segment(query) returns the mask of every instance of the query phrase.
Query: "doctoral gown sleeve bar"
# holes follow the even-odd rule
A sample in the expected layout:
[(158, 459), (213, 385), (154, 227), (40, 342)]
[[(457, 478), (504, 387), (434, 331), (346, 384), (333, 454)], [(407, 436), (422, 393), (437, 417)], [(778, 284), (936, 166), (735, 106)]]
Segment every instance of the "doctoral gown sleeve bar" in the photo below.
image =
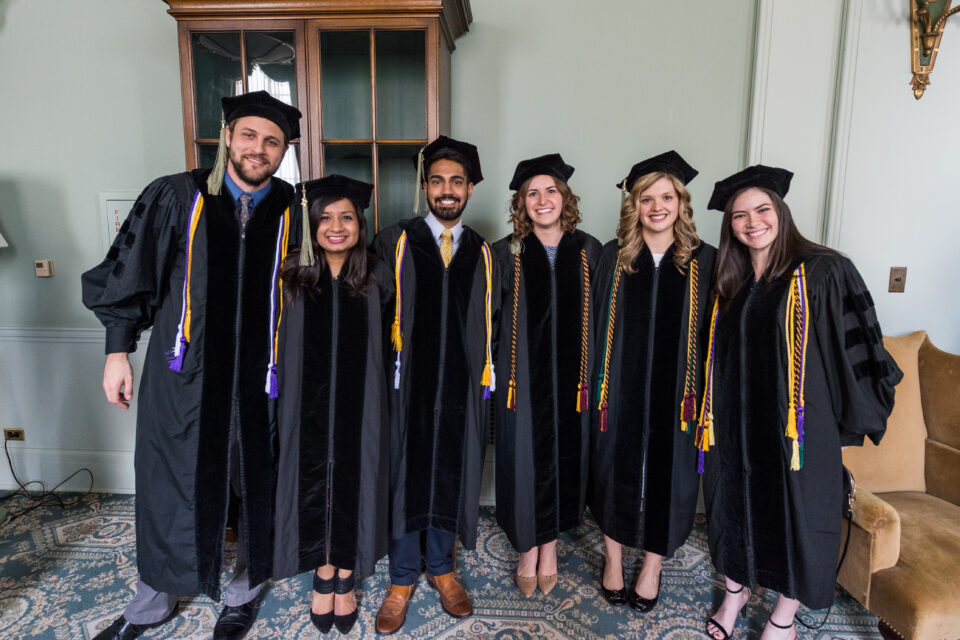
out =
[(858, 272), (850, 260), (839, 257), (819, 267), (828, 270), (819, 279), (817, 290), (812, 292), (814, 321), (818, 335), (822, 336), (819, 346), (837, 356), (823, 359), (834, 412), (839, 426), (842, 445), (861, 445), (865, 434), (875, 443), (879, 443), (894, 403), (894, 387), (902, 377), (902, 373), (883, 345), (881, 332), (871, 296)]
[(184, 224), (184, 216), (189, 213), (189, 202), (182, 202), (183, 196), (168, 176), (154, 181), (141, 193), (122, 226), (103, 262), (82, 275), (82, 299), (85, 306), (94, 312), (106, 329), (105, 353), (130, 352), (135, 350), (140, 333), (152, 325), (157, 310), (163, 301), (170, 266), (175, 258)]

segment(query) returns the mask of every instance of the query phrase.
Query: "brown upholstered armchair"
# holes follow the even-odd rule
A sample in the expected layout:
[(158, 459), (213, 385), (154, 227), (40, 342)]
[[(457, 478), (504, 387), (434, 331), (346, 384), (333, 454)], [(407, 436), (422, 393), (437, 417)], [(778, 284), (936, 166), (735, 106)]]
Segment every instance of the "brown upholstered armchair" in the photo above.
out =
[(897, 338), (884, 338), (885, 345), (905, 375), (896, 390), (895, 406), (880, 446), (868, 442), (862, 447), (850, 447), (843, 454), (844, 461), (858, 482), (849, 551), (837, 580), (849, 593), (880, 618), (879, 628), (884, 637), (927, 640), (960, 639), (960, 357), (937, 349), (922, 330)]

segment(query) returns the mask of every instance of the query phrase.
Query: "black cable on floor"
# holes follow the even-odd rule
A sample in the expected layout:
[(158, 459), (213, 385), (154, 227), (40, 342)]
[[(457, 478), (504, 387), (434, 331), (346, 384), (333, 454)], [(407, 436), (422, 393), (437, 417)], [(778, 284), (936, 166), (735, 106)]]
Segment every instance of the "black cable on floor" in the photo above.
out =
[[(0, 523), (0, 527), (5, 526), (20, 517), (42, 506), (52, 505), (64, 508), (76, 504), (91, 493), (94, 483), (94, 477), (92, 471), (85, 467), (79, 469), (49, 490), (42, 481), (29, 481), (25, 483), (20, 480), (16, 473), (9, 450), (8, 441), (4, 440), (4, 450), (11, 474), (19, 488), (0, 497), (0, 503), (20, 494), (32, 503), (21, 510), (10, 510), (6, 519)], [(56, 490), (82, 472), (88, 473), (90, 477), (90, 483), (88, 489), (80, 495), (69, 500), (65, 500), (56, 494)], [(32, 485), (39, 485), (39, 489), (35, 490), (28, 489)]]

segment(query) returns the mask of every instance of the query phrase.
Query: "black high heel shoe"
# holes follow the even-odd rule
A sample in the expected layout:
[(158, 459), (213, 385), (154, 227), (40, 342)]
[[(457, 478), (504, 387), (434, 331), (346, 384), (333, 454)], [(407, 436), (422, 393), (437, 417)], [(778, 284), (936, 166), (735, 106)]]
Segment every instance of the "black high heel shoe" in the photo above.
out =
[(644, 598), (637, 593), (636, 588), (636, 580), (634, 586), (629, 595), (629, 603), (630, 607), (639, 612), (644, 613), (651, 611), (657, 605), (662, 581), (662, 568), (658, 578), (658, 587), (657, 594), (651, 599)]
[(625, 584), (621, 589), (615, 590), (607, 589), (603, 584), (603, 573), (601, 574), (600, 589), (601, 594), (608, 604), (615, 606), (624, 606), (627, 602), (627, 588)]
[[(351, 613), (344, 615), (333, 615), (333, 621), (339, 632), (345, 635), (349, 633), (358, 619), (359, 605), (357, 604)], [(335, 594), (343, 595), (353, 591), (355, 583), (355, 573), (351, 573), (347, 578), (341, 579), (338, 571), (335, 576), (335, 585), (334, 590)]]
[[(734, 630), (733, 628), (728, 632), (715, 618), (711, 617), (707, 619), (706, 627), (706, 631), (709, 638), (718, 640), (711, 629), (711, 626), (722, 634), (721, 640), (729, 640)], [(747, 589), (747, 598), (741, 606), (734, 621), (734, 628), (737, 621), (742, 614), (743, 610), (749, 602), (751, 595), (750, 589)], [(745, 586), (741, 585), (739, 589), (735, 590), (731, 590), (725, 587), (727, 592), (733, 594), (738, 594), (744, 591)]]
[[(321, 614), (317, 614), (313, 612), (311, 606), (310, 618), (313, 625), (323, 634), (327, 634), (333, 626), (334, 620), (334, 612), (332, 608), (329, 612)], [(328, 579), (321, 579), (315, 570), (313, 576), (313, 590), (322, 595), (326, 595), (334, 592), (335, 586), (335, 576)]]

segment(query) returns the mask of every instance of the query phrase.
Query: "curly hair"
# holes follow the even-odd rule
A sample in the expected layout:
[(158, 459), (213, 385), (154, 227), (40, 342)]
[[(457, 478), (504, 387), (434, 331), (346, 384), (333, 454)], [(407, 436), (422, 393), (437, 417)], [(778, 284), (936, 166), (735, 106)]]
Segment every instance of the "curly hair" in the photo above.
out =
[[(533, 223), (526, 210), (525, 198), (531, 182), (536, 175), (523, 182), (519, 189), (515, 191), (511, 199), (509, 220), (513, 225), (514, 229), (511, 241), (511, 246), (515, 246), (533, 230)], [(561, 230), (564, 234), (573, 232), (582, 219), (579, 209), (580, 197), (574, 194), (566, 182), (552, 176), (557, 189), (561, 195), (563, 203), (560, 219)]]
[(639, 199), (641, 194), (660, 179), (665, 177), (670, 179), (679, 197), (679, 212), (673, 228), (675, 250), (673, 256), (674, 265), (683, 274), (693, 252), (700, 244), (700, 240), (696, 232), (689, 192), (678, 178), (671, 174), (660, 172), (654, 172), (645, 175), (636, 180), (627, 198), (621, 207), (620, 220), (617, 230), (617, 236), (621, 245), (620, 256), (624, 271), (629, 274), (635, 273), (636, 269), (633, 264), (644, 245), (640, 220)]

